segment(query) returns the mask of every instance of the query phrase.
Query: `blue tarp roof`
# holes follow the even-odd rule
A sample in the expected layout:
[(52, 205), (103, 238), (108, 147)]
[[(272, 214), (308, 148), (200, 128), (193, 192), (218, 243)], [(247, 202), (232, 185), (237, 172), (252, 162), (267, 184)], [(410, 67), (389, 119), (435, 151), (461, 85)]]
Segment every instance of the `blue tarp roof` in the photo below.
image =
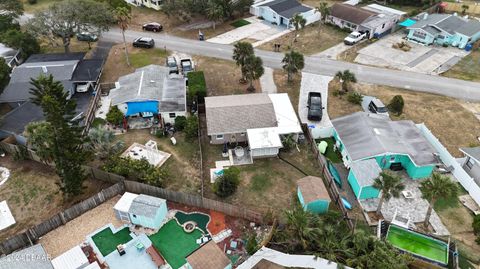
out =
[(398, 24), (401, 26), (408, 27), (409, 27), (415, 24), (418, 21), (413, 20), (409, 18), (404, 21)]
[(156, 114), (158, 114), (158, 101), (145, 101), (141, 102), (127, 102), (127, 107), (128, 107), (126, 115), (127, 116), (133, 115), (142, 112), (150, 112)]

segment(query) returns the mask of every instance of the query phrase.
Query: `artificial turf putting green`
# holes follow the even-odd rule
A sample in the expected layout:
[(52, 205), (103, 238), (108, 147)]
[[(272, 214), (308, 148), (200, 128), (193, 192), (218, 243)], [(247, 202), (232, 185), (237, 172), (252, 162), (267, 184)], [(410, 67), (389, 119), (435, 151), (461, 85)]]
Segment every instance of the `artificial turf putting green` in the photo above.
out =
[(119, 244), (124, 244), (128, 242), (132, 239), (128, 226), (118, 231), (114, 234), (109, 226), (103, 230), (93, 236), (92, 235), (92, 239), (99, 250), (104, 257), (114, 251)]
[(242, 19), (240, 19), (230, 24), (232, 26), (236, 28), (237, 28), (250, 24), (250, 22), (246, 20)]
[(438, 262), (445, 264), (448, 264), (448, 247), (446, 243), (440, 241), (433, 238), (430, 238), (421, 234), (406, 230), (396, 226), (390, 226), (387, 237), (387, 241), (389, 242), (394, 246), (400, 249), (425, 258)]
[(177, 269), (186, 263), (186, 257), (195, 250), (200, 246), (195, 241), (203, 236), (203, 235), (200, 231), (196, 229), (191, 233), (186, 233), (180, 225), (174, 220), (171, 220), (164, 225), (163, 225), (157, 233), (150, 236), (149, 237), (155, 247), (170, 265), (173, 269)]
[(342, 158), (339, 151), (334, 151), (334, 148), (335, 142), (334, 138), (325, 138), (323, 139), (319, 139), (315, 141), (317, 144), (323, 141), (327, 142), (328, 146), (324, 155), (327, 159), (328, 159), (333, 163), (340, 163), (342, 162)]
[(207, 227), (209, 220), (210, 222), (210, 218), (208, 215), (200, 213), (186, 213), (179, 211), (175, 214), (175, 217), (181, 225), (188, 221), (193, 221), (197, 223), (198, 228), (199, 228), (205, 233), (207, 233)]

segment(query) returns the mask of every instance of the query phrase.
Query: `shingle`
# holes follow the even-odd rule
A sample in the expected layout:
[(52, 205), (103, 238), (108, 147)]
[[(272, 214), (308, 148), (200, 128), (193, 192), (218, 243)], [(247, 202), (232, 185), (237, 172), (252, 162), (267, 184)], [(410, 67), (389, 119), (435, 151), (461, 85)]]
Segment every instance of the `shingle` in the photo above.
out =
[(27, 63), (47, 62), (56, 61), (63, 61), (76, 60), (78, 61), (84, 58), (86, 53), (84, 52), (78, 52), (74, 53), (59, 53), (39, 54), (33, 54), (24, 62)]
[(330, 9), (330, 15), (337, 18), (359, 25), (364, 22), (367, 18), (377, 15), (377, 13), (360, 8), (349, 5), (336, 3)]
[(6, 256), (7, 257), (0, 258), (0, 268), (11, 269), (54, 269), (51, 263), (48, 255), (41, 244), (37, 244), (28, 248), (15, 252)]
[(304, 200), (305, 204), (308, 204), (317, 200), (326, 200), (330, 201), (330, 197), (322, 179), (318, 177), (308, 176), (298, 180), (297, 185), (301, 192)]
[(451, 34), (455, 34), (455, 32), (463, 27), (467, 22), (466, 20), (457, 16), (451, 16), (437, 23), (436, 26), (441, 29)]
[(473, 36), (474, 35), (479, 32), (480, 32), (480, 22), (472, 19), (467, 23), (457, 30), (458, 33), (463, 34), (469, 37)]
[(230, 260), (224, 253), (217, 245), (213, 240), (209, 241), (209, 242), (202, 246), (187, 257), (186, 259), (191, 268), (196, 269), (223, 269), (231, 263)]
[(374, 179), (378, 177), (382, 171), (382, 170), (375, 159), (367, 159), (369, 160), (364, 160), (357, 162), (353, 162), (351, 165), (351, 169), (354, 174), (357, 181), (361, 187), (364, 186), (369, 186), (373, 185)]
[(293, 17), (295, 14), (299, 13), (303, 13), (311, 10), (312, 9), (308, 7), (303, 5), (297, 1), (295, 0), (276, 0), (264, 4), (261, 6), (267, 6), (269, 7), (278, 14), (284, 17), (289, 19)]
[(26, 125), (31, 122), (39, 121), (43, 121), (44, 117), (42, 109), (36, 105), (30, 102), (25, 102), (25, 103), (11, 111), (2, 118), (0, 122), (0, 129), (7, 132), (15, 134), (22, 134), (24, 131)]
[(156, 215), (158, 210), (162, 205), (166, 203), (166, 200), (159, 198), (141, 194), (135, 198), (132, 203), (129, 210), (129, 213), (154, 219)]

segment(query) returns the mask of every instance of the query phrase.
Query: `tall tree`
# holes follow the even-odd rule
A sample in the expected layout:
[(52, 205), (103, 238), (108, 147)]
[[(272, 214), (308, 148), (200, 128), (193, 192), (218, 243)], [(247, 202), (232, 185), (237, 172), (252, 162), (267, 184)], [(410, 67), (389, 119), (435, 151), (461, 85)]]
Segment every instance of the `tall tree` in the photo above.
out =
[(250, 55), (250, 56), (246, 58), (243, 66), (242, 67), (242, 73), (247, 80), (251, 84), (248, 88), (248, 90), (252, 92), (256, 90), (255, 89), (253, 85), (253, 81), (259, 79), (264, 73), (264, 71), (263, 62), (261, 58), (254, 55)]
[(0, 3), (0, 11), (4, 12), (3, 13), (3, 14), (10, 15), (16, 18), (17, 17), (23, 14), (23, 5), (21, 1), (17, 0), (1, 0)]
[(7, 64), (4, 58), (0, 57), (0, 94), (2, 93), (4, 89), (8, 84), (10, 80), (10, 75), (11, 69)]
[(429, 203), (429, 206), (427, 210), (426, 215), (424, 222), (424, 225), (427, 229), (429, 222), (434, 204), (439, 199), (446, 199), (457, 196), (458, 191), (458, 187), (448, 176), (442, 175), (438, 173), (433, 173), (431, 177), (421, 183), (419, 188), (422, 193), (422, 198), (426, 199)]
[[(49, 124), (42, 128), (48, 128), (51, 135), (46, 138), (51, 140), (37, 146), (43, 148), (42, 151), (48, 153), (45, 157), (51, 159), (55, 164), (55, 169), (60, 178), (61, 182), (60, 186), (62, 191), (67, 195), (76, 195), (82, 192), (82, 184), (86, 177), (82, 168), (88, 157), (89, 153), (85, 148), (85, 140), (82, 134), (82, 129), (79, 125), (79, 121), (73, 121), (75, 114), (76, 102), (71, 99), (67, 100), (68, 94), (61, 83), (54, 80), (52, 75), (47, 76), (41, 76), (37, 79), (32, 79), (31, 83), (33, 87), (30, 91), (32, 95), (31, 101), (35, 104), (42, 108), (45, 120)], [(43, 147), (49, 147), (48, 150)], [(35, 133), (34, 129), (31, 133)]]
[(98, 33), (108, 30), (110, 25), (115, 21), (114, 16), (106, 3), (98, 2), (91, 0), (64, 0), (53, 4), (47, 9), (36, 13), (34, 18), (30, 20), (27, 26), (28, 31), (35, 36), (43, 37), (49, 40), (52, 45), (57, 45), (57, 39), (60, 38), (66, 54), (69, 53), (70, 41), (75, 34), (82, 32), (89, 32)]
[(221, 5), (216, 2), (217, 1), (211, 0), (210, 0), (208, 4), (208, 6), (206, 10), (206, 14), (207, 18), (213, 22), (213, 28), (214, 32), (216, 28), (216, 22), (221, 20), (224, 16), (224, 11)]
[(89, 147), (99, 159), (105, 159), (110, 156), (113, 156), (120, 152), (124, 147), (125, 143), (121, 140), (115, 140), (115, 136), (113, 132), (103, 127), (91, 128), (88, 134), (89, 140), (89, 144), (88, 142)]
[(310, 212), (305, 210), (299, 206), (294, 206), (293, 208), (284, 212), (287, 221), (288, 233), (289, 234), (293, 244), (300, 246), (303, 251), (309, 250), (309, 245), (315, 242), (315, 238), (319, 236), (321, 231), (316, 225), (319, 221), (318, 217)]
[(300, 53), (293, 50), (290, 50), (292, 51), (286, 53), (282, 61), (283, 65), (283, 69), (287, 72), (287, 78), (288, 82), (292, 82), (293, 75), (301, 71), (304, 67), (304, 58), (303, 54)]
[(118, 25), (122, 32), (123, 41), (124, 45), (124, 49), (127, 65), (130, 66), (130, 62), (129, 58), (128, 49), (125, 36), (125, 31), (128, 29), (131, 18), (130, 10), (124, 7), (117, 7), (115, 10), (115, 17)]
[(348, 88), (350, 83), (356, 83), (357, 81), (355, 74), (353, 73), (349, 70), (345, 70), (342, 72), (343, 71), (338, 71), (335, 76), (336, 79), (337, 77), (340, 81), (342, 86), (342, 91), (344, 92), (348, 92)]
[(376, 212), (377, 215), (380, 215), (382, 206), (384, 202), (389, 200), (393, 197), (398, 198), (401, 192), (405, 189), (405, 185), (402, 182), (402, 178), (396, 175), (383, 171), (379, 177), (374, 179), (373, 187), (381, 191), (381, 194), (378, 206)]
[(330, 14), (330, 9), (328, 6), (327, 2), (325, 2), (321, 1), (317, 7), (315, 8), (315, 12), (321, 13), (320, 14), (320, 19), (319, 24), (320, 28), (326, 21), (326, 19)]
[(14, 29), (11, 29), (0, 35), (0, 41), (9, 47), (20, 50), (22, 59), (27, 59), (30, 55), (35, 54), (40, 52), (40, 46), (37, 40), (29, 33)]
[[(297, 13), (291, 18), (290, 23), (294, 27), (295, 31), (294, 32), (294, 36), (293, 41), (295, 42), (296, 42), (298, 35), (299, 30), (303, 29), (304, 28), (306, 24), (306, 20), (301, 14)], [(293, 46), (293, 42), (292, 42), (291, 46)]]
[(245, 81), (245, 76), (243, 72), (243, 67), (245, 64), (246, 59), (252, 55), (254, 55), (254, 50), (252, 44), (251, 44), (247, 42), (238, 42), (234, 44), (233, 54), (233, 58), (235, 61), (237, 66), (240, 66), (242, 69), (242, 80)]

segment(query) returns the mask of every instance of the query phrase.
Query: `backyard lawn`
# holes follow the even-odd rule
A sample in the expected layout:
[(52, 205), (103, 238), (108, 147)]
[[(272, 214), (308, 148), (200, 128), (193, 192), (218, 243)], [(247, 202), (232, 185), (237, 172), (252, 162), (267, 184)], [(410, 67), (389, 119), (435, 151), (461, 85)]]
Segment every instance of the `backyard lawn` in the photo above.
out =
[(150, 236), (149, 237), (153, 244), (153, 245), (161, 254), (172, 267), (173, 269), (177, 269), (186, 263), (186, 257), (195, 250), (200, 246), (195, 241), (203, 236), (201, 232), (197, 230), (195, 230), (191, 233), (184, 232), (182, 227), (178, 225), (175, 220), (171, 220), (161, 227), (161, 228), (157, 233)]
[(104, 257), (116, 250), (117, 246), (129, 242), (132, 238), (130, 235), (130, 231), (128, 227), (123, 228), (115, 233), (114, 234), (109, 226), (103, 230), (92, 236), (92, 239), (99, 250)]
[(461, 79), (463, 80), (480, 81), (480, 49), (476, 49), (478, 50), (473, 51), (468, 55), (462, 59), (455, 65), (451, 69), (441, 75), (448, 77)]

